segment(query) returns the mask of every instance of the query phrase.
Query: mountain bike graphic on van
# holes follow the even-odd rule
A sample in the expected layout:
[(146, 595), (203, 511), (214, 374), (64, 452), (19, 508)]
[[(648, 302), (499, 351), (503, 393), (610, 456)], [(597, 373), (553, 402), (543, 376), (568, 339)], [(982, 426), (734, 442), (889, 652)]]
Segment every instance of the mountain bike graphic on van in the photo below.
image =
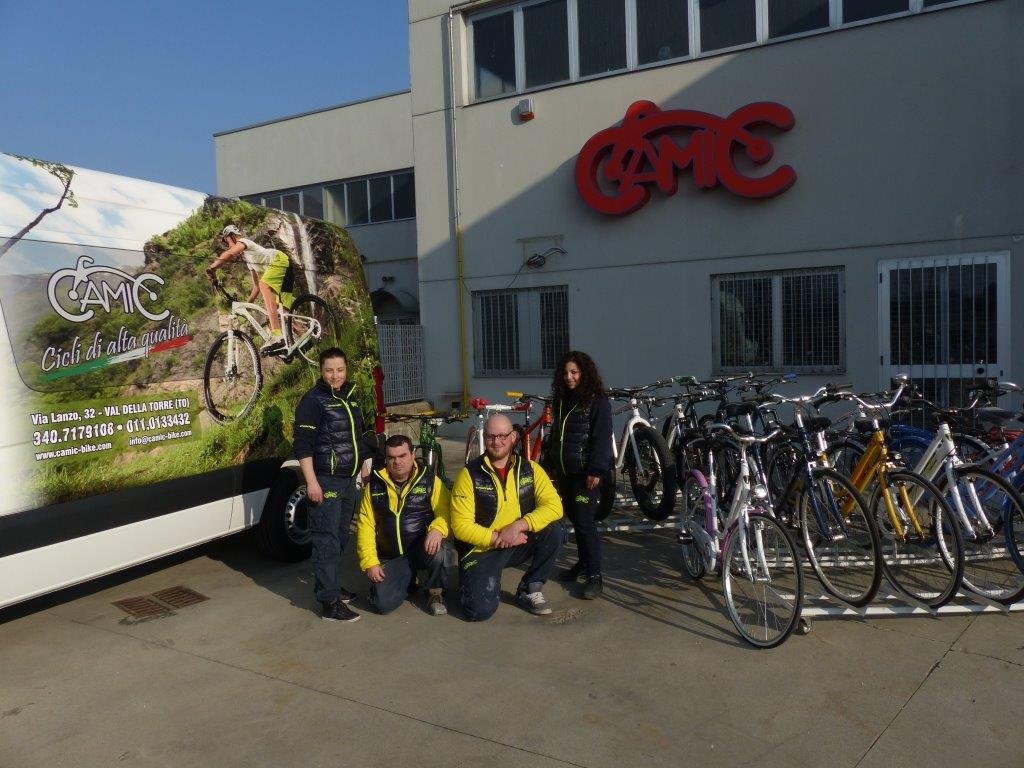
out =
[[(265, 343), (271, 339), (271, 332), (266, 328), (269, 312), (257, 303), (240, 301), (227, 291), (219, 281), (213, 281), (214, 288), (230, 302), (230, 315), (222, 320), (224, 329), (213, 341), (206, 358), (203, 377), (205, 405), (212, 418), (222, 424), (243, 417), (248, 414), (262, 391), (263, 383), (261, 356), (274, 356), (289, 362), (298, 356), (313, 365), (318, 365), (320, 351), (340, 344), (340, 324), (325, 300), (310, 294), (302, 294), (293, 301), (289, 310), (279, 303), (277, 309), (285, 343), (267, 353), (259, 353), (252, 336), (259, 336)], [(249, 326), (251, 332), (240, 329), (241, 321)]]

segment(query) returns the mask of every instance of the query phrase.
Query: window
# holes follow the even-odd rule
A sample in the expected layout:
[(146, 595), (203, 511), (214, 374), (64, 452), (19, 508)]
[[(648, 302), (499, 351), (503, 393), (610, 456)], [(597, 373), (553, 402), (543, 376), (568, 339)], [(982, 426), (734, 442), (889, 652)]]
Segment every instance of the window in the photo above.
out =
[(476, 20), (473, 25), (473, 40), (475, 69), (474, 74), (476, 98), (485, 98), (516, 91), (514, 40), (514, 23), (512, 11)]
[(700, 32), (701, 50), (706, 51), (720, 49), (753, 42), (757, 39), (755, 4), (755, 0), (699, 0)]
[(415, 214), (415, 201), (414, 178), (412, 172), (393, 175), (394, 201), (394, 219), (414, 218)]
[(367, 188), (367, 181), (363, 180), (349, 182), (345, 184), (347, 204), (347, 224), (364, 224), (369, 222), (369, 208)]
[(828, 27), (829, 23), (829, 0), (770, 0), (768, 8), (769, 12), (768, 24), (769, 28), (769, 37), (773, 38), (795, 34)]
[(585, 76), (623, 69), (627, 66), (626, 49), (625, 6), (622, 0), (589, 0), (578, 5), (579, 53), (580, 76)]
[(842, 266), (773, 272), (742, 273), (712, 276), (712, 289), (714, 333), (714, 363), (716, 370), (745, 370), (768, 369), (811, 372), (839, 372), (845, 369), (844, 308), (844, 271)]
[(843, 22), (848, 23), (899, 12), (905, 12), (909, 10), (908, 0), (843, 0)]
[(523, 19), (525, 54), (525, 83), (527, 88), (568, 80), (569, 76), (568, 23), (565, 0), (549, 0), (545, 2), (528, 6), (523, 9)]
[(687, 5), (677, 0), (636, 0), (637, 48), (638, 64), (644, 64), (666, 60), (688, 55), (689, 49), (688, 16)]
[(284, 194), (281, 198), (282, 203), (281, 208), (286, 212), (300, 214), (300, 196), (297, 192), (290, 194)]
[(476, 375), (483, 376), (536, 374), (540, 375), (552, 373), (558, 360), (569, 348), (567, 285), (553, 287), (481, 291), (473, 293), (475, 327), (474, 339)]
[(389, 221), (393, 219), (391, 203), (392, 197), (390, 176), (372, 178), (369, 180), (370, 198), (370, 217), (373, 222)]
[(498, 98), (528, 90), (744, 46), (767, 43), (775, 39), (841, 28), (845, 25), (900, 15), (909, 15), (990, 0), (518, 0), (506, 0), (500, 8), (466, 16), (474, 100)]
[(308, 217), (319, 219), (323, 219), (323, 189), (320, 187), (311, 187), (302, 190), (302, 215)]

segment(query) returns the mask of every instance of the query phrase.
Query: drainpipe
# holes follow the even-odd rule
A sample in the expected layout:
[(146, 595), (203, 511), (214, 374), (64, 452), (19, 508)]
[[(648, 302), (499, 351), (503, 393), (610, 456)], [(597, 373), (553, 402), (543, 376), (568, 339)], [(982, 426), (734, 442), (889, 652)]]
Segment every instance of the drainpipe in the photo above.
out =
[(449, 97), (451, 101), (451, 175), (457, 275), (459, 338), (459, 355), (462, 395), (462, 409), (466, 408), (469, 397), (468, 363), (465, 318), (465, 295), (464, 262), (459, 191), (456, 109), (454, 38), (454, 26), (455, 7), (468, 4), (464, 2), (450, 5), (448, 15), (448, 37)]

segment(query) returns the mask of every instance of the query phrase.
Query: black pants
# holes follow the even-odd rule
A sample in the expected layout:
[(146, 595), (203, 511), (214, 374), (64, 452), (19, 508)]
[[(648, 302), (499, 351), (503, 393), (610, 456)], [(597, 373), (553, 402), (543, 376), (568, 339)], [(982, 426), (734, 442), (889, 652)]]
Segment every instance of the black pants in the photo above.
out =
[(387, 614), (398, 608), (406, 598), (409, 587), (418, 570), (424, 570), (427, 574), (427, 579), (423, 586), (429, 589), (443, 589), (447, 581), (446, 551), (451, 546), (445, 541), (434, 555), (428, 555), (423, 548), (424, 535), (417, 540), (415, 544), (409, 547), (404, 556), (383, 561), (382, 565), (385, 575), (384, 582), (371, 584), (369, 598), (371, 604), (380, 614)]
[[(580, 562), (584, 564), (587, 576), (594, 576), (602, 574), (602, 561), (601, 542), (595, 519), (595, 513), (601, 496), (601, 485), (589, 491), (586, 485), (588, 475), (559, 475), (555, 477), (555, 484), (562, 500), (565, 517), (572, 523)], [(601, 483), (609, 482), (607, 478), (602, 477)]]
[(527, 542), (512, 548), (489, 550), (482, 552), (472, 551), (460, 558), (460, 600), (465, 617), (471, 621), (482, 621), (491, 617), (497, 610), (500, 600), (501, 571), (505, 568), (531, 562), (519, 585), (520, 590), (531, 592), (540, 590), (547, 579), (557, 557), (563, 541), (563, 531), (560, 525), (552, 524), (538, 532), (527, 534)]
[(349, 539), (350, 527), (357, 495), (354, 477), (318, 476), (317, 480), (324, 494), (323, 502), (316, 505), (310, 504), (308, 510), (309, 526), (312, 542), (312, 562), (315, 580), (315, 598), (322, 603), (332, 603), (340, 597), (340, 584), (339, 569), (343, 553)]

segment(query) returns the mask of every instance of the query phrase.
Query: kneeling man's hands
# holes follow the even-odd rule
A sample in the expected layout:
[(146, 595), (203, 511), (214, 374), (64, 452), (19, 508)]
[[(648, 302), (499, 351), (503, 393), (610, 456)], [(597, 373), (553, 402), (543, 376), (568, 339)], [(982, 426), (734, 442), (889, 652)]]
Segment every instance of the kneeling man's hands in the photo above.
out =
[(424, 550), (427, 554), (432, 556), (436, 554), (440, 548), (444, 538), (437, 530), (430, 530), (424, 540)]
[(366, 570), (366, 574), (370, 581), (374, 583), (380, 583), (384, 581), (385, 575), (383, 567), (380, 565), (375, 565)]
[(497, 548), (508, 548), (524, 544), (527, 542), (526, 532), (528, 525), (525, 520), (520, 518), (501, 529), (495, 532), (495, 537), (493, 546)]

